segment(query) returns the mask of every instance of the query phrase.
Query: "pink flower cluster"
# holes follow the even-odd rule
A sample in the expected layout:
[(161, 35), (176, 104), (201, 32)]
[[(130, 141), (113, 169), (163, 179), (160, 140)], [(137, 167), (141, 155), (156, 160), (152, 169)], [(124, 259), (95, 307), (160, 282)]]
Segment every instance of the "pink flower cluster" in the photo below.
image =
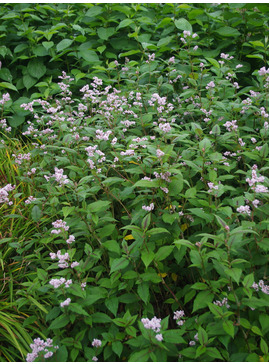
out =
[(9, 200), (9, 192), (13, 190), (16, 186), (15, 185), (7, 184), (5, 187), (1, 188), (0, 189), (0, 203), (7, 203), (8, 205), (12, 205), (13, 203), (13, 202)]
[(252, 286), (253, 289), (258, 292), (259, 290), (260, 288), (262, 292), (268, 295), (269, 293), (269, 286), (264, 284), (264, 281), (262, 280), (260, 280), (258, 284), (254, 282)]
[(237, 212), (244, 214), (246, 214), (250, 216), (251, 212), (250, 207), (247, 205), (243, 206), (243, 205), (237, 208)]
[(257, 171), (257, 165), (253, 165), (251, 175), (252, 175), (251, 178), (246, 178), (246, 181), (252, 189), (254, 191), (257, 193), (265, 193), (269, 192), (267, 187), (266, 187), (263, 185), (257, 183), (262, 183), (265, 181), (265, 177), (263, 176), (259, 176), (258, 178)]
[(0, 124), (1, 128), (5, 130), (7, 132), (11, 132), (12, 128), (10, 127), (8, 127), (6, 120), (7, 119), (2, 119), (1, 121), (0, 119)]
[(96, 339), (93, 339), (92, 344), (93, 347), (98, 347), (96, 348), (101, 347), (102, 343), (102, 341), (98, 339), (94, 338)]
[(210, 182), (207, 183), (209, 188), (208, 192), (210, 193), (214, 191), (212, 190), (218, 190), (219, 189), (219, 185), (215, 185), (214, 183)]
[(70, 181), (67, 177), (67, 175), (64, 175), (63, 172), (64, 172), (63, 169), (58, 169), (56, 166), (55, 168), (55, 173), (50, 177), (54, 177), (57, 182), (58, 182), (60, 186), (62, 186), (69, 183)]
[(143, 204), (142, 209), (149, 212), (153, 210), (154, 210), (154, 203), (152, 203), (148, 206), (144, 205)]
[(155, 316), (150, 320), (147, 318), (142, 318), (141, 321), (145, 329), (153, 330), (158, 335), (155, 335), (156, 340), (161, 342), (162, 340), (163, 342), (163, 335), (159, 333), (161, 328), (161, 319), (156, 318), (156, 316)]
[[(52, 224), (54, 228), (58, 228), (58, 230), (54, 229), (50, 232), (53, 234), (56, 234), (57, 235), (61, 233), (63, 228), (64, 231), (68, 231), (69, 230), (69, 226), (66, 225), (67, 223), (61, 219), (59, 220), (54, 221), (56, 222), (52, 222)], [(73, 241), (71, 237), (72, 242)]]
[(53, 342), (52, 339), (49, 338), (45, 341), (39, 338), (36, 339), (35, 338), (32, 344), (30, 344), (30, 348), (32, 349), (32, 353), (28, 353), (26, 359), (27, 362), (32, 362), (40, 356), (38, 355), (42, 352), (44, 359), (47, 359), (53, 355), (53, 352), (48, 349), (51, 348), (57, 349), (60, 347), (56, 346), (53, 346)]
[(147, 318), (142, 318), (141, 321), (145, 329), (151, 329), (156, 333), (160, 332), (161, 326), (161, 319), (159, 319), (155, 316), (150, 320)]
[(9, 93), (5, 93), (4, 95), (3, 93), (2, 99), (0, 101), (0, 105), (3, 105), (7, 102), (11, 100)]
[(28, 199), (25, 200), (25, 204), (30, 204), (37, 199), (32, 196), (29, 196)]
[(236, 131), (238, 129), (237, 120), (233, 120), (231, 121), (227, 121), (224, 125), (229, 132), (233, 130)]
[(217, 300), (212, 303), (220, 307), (225, 306), (227, 306), (225, 307), (229, 309), (230, 307), (230, 305), (228, 303), (228, 299), (226, 297), (221, 301)]
[(183, 310), (179, 310), (181, 311), (176, 311), (175, 310), (173, 319), (177, 321), (177, 325), (182, 326), (184, 324), (184, 320), (183, 322), (182, 318), (185, 314)]
[(68, 306), (71, 302), (71, 300), (72, 299), (68, 298), (66, 300), (60, 303), (60, 307), (63, 307)]
[(65, 288), (69, 288), (69, 287), (72, 283), (72, 279), (66, 280), (66, 279), (62, 277), (59, 279), (51, 279), (49, 283), (51, 285), (56, 289), (60, 287), (63, 283), (65, 286)]
[(15, 157), (15, 163), (21, 165), (22, 163), (22, 161), (26, 160), (30, 161), (31, 157), (31, 154), (30, 153), (24, 154), (19, 153), (18, 155), (12, 154), (13, 157)]
[(57, 257), (59, 261), (58, 263), (58, 267), (64, 269), (69, 267), (68, 261), (70, 260), (70, 256), (69, 256), (68, 252), (61, 254), (61, 251), (59, 250), (58, 249), (57, 253), (52, 253), (51, 251), (50, 256), (52, 260), (55, 260)]

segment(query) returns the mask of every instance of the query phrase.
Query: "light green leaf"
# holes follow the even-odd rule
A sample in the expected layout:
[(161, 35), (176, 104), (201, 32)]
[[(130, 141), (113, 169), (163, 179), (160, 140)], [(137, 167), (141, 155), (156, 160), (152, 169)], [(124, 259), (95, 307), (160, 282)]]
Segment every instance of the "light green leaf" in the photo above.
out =
[(34, 205), (31, 212), (32, 219), (36, 222), (38, 222), (40, 219), (42, 215), (42, 212), (38, 205)]
[(69, 47), (73, 42), (73, 40), (71, 39), (64, 39), (58, 43), (56, 47), (57, 52), (60, 52)]
[(105, 40), (106, 40), (110, 37), (115, 33), (115, 28), (111, 27), (105, 28), (101, 27), (97, 29), (97, 33), (100, 39)]
[(185, 30), (188, 31), (192, 32), (192, 26), (186, 19), (182, 18), (179, 19), (175, 20), (175, 27), (176, 25), (177, 29), (179, 29), (183, 31)]
[(240, 36), (241, 33), (236, 29), (228, 26), (223, 26), (225, 27), (218, 28), (218, 29), (214, 31), (219, 34), (223, 37), (236, 37)]
[(134, 21), (130, 19), (126, 19), (122, 20), (116, 29), (118, 30), (122, 28), (126, 27), (133, 23), (134, 23)]
[(148, 267), (153, 260), (155, 256), (154, 252), (152, 251), (143, 250), (141, 253), (141, 259), (145, 265), (146, 269)]
[(98, 6), (94, 6), (92, 7), (86, 12), (85, 16), (90, 17), (94, 17), (102, 13), (103, 13), (104, 10), (103, 7)]
[(9, 89), (16, 91), (18, 91), (16, 87), (10, 83), (8, 82), (1, 82), (0, 84), (0, 88), (1, 87)]

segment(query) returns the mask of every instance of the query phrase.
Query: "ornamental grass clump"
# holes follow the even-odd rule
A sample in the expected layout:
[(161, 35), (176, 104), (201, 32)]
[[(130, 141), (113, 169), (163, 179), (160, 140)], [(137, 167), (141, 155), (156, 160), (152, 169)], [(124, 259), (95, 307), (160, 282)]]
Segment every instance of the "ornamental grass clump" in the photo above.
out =
[[(182, 41), (191, 60), (191, 67), (172, 56), (166, 62), (149, 53), (146, 63), (139, 68), (135, 62), (127, 60), (118, 74), (117, 84), (105, 85), (102, 78), (95, 76), (91, 83), (80, 88), (80, 97), (71, 91), (76, 82), (64, 71), (60, 77), (58, 92), (45, 100), (37, 98), (20, 106), (30, 112), (27, 125), (22, 133), (32, 147), (28, 154), (13, 154), (13, 164), (20, 172), (16, 177), (16, 186), (2, 187), (1, 209), (3, 213), (16, 215), (18, 208), (33, 227), (33, 234), (15, 248), (33, 273), (38, 272), (32, 287), (18, 289), (16, 293), (20, 309), (28, 310), (30, 292), (41, 305), (37, 315), (44, 326), (43, 339), (34, 337), (33, 352), (28, 354), (27, 360), (48, 359), (60, 361), (245, 361), (268, 360), (268, 302), (267, 253), (269, 249), (268, 222), (268, 157), (267, 70), (255, 71), (255, 87), (239, 89), (235, 80), (242, 69), (232, 56), (223, 53), (217, 61), (196, 56), (196, 35), (189, 31), (182, 33)], [(22, 192), (22, 183), (29, 187), (22, 197), (25, 203), (18, 205), (16, 195)], [(125, 80), (126, 67), (130, 78)]]

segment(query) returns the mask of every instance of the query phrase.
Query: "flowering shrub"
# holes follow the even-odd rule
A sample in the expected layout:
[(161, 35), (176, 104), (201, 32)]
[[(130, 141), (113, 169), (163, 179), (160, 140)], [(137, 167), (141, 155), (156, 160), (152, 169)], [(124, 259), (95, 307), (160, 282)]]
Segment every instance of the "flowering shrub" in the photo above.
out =
[[(35, 228), (30, 240), (21, 242), (16, 248), (19, 256), (23, 256), (32, 271), (37, 270), (35, 284), (29, 289), (22, 287), (17, 293), (19, 309), (27, 309), (29, 292), (34, 292), (37, 301), (42, 302), (38, 315), (45, 326), (44, 338), (34, 337), (26, 360), (30, 361), (46, 359), (56, 361), (242, 361), (268, 360), (268, 302), (267, 253), (269, 249), (268, 218), (268, 129), (267, 97), (269, 84), (268, 70), (264, 67), (254, 72), (253, 85), (238, 89), (237, 76), (242, 70), (231, 55), (222, 53), (218, 59), (196, 57), (196, 32), (182, 31), (180, 40), (186, 49), (186, 63), (173, 56), (166, 61), (160, 60), (152, 53), (147, 54), (147, 62), (138, 69), (136, 62), (126, 59), (123, 68), (115, 61), (117, 85), (105, 85), (101, 78), (94, 76), (91, 83), (80, 87), (81, 96), (72, 93), (77, 82), (66, 73), (62, 73), (58, 87), (48, 99), (36, 98), (21, 105), (22, 110), (30, 112), (23, 135), (32, 146), (30, 153), (13, 153), (13, 165), (19, 172), (16, 185), (6, 184), (0, 190), (1, 208), (8, 217), (22, 211)], [(21, 196), (22, 183), (28, 186), (28, 195)], [(10, 99), (6, 94), (3, 103)]]

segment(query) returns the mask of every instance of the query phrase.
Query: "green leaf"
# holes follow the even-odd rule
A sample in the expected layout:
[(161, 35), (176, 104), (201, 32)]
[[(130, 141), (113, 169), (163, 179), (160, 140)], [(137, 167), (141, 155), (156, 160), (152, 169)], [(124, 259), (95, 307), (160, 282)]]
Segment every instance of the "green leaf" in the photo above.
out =
[(176, 28), (182, 30), (182, 31), (186, 30), (192, 32), (192, 26), (186, 19), (182, 18), (175, 20), (175, 24)]
[(8, 82), (1, 82), (0, 84), (0, 88), (1, 87), (9, 89), (16, 91), (18, 91), (16, 87), (10, 83)]
[(147, 230), (150, 224), (151, 220), (151, 215), (150, 213), (146, 215), (143, 219), (141, 225), (142, 230), (145, 231)]
[[(213, 58), (207, 57), (205, 57), (207, 61), (211, 63), (214, 67), (219, 68), (220, 68), (220, 64)], [(213, 133), (213, 130), (212, 131)]]
[(225, 274), (226, 274), (232, 278), (238, 285), (239, 283), (242, 272), (242, 269), (236, 268), (225, 268), (224, 270)]
[(61, 40), (57, 45), (56, 48), (57, 52), (60, 52), (69, 47), (73, 42), (73, 40), (71, 39), (65, 39)]
[(95, 212), (99, 212), (104, 211), (108, 208), (111, 203), (110, 201), (104, 201), (100, 200), (95, 202), (94, 202), (90, 204), (87, 206), (87, 210), (92, 213)]
[(131, 362), (147, 362), (149, 358), (150, 352), (150, 351), (148, 348), (137, 352), (132, 353), (128, 361)]
[(162, 38), (158, 41), (157, 46), (158, 47), (166, 46), (171, 42), (174, 37), (175, 36), (168, 36), (163, 38)]
[(72, 284), (68, 289), (69, 292), (78, 297), (85, 298), (86, 295), (85, 291), (82, 291), (81, 286), (78, 284)]
[(168, 330), (164, 332), (163, 336), (164, 338), (164, 342), (178, 344), (186, 344), (186, 342), (183, 338), (182, 336), (183, 334), (182, 330), (172, 329), (173, 330)]
[(119, 54), (119, 58), (123, 57), (127, 57), (134, 54), (141, 53), (141, 50), (132, 50), (127, 52), (121, 53)]
[(264, 339), (262, 338), (261, 337), (260, 346), (261, 350), (263, 354), (268, 354), (268, 346)]
[(98, 234), (101, 239), (105, 237), (110, 236), (115, 229), (116, 228), (115, 224), (109, 224), (107, 225), (106, 225), (100, 229), (97, 230)]
[(91, 315), (92, 321), (94, 323), (109, 323), (113, 320), (106, 314), (101, 312), (96, 312)]
[(192, 249), (196, 249), (195, 245), (189, 241), (184, 239), (182, 239), (174, 241), (174, 244), (180, 249), (181, 246), (185, 246), (190, 248)]
[(194, 312), (198, 310), (208, 306), (208, 303), (211, 303), (214, 297), (214, 294), (210, 293), (210, 291), (202, 291), (198, 293), (194, 301), (193, 306), (193, 311), (191, 312)]
[(260, 54), (255, 54), (251, 55), (246, 55), (247, 58), (259, 59), (263, 60), (264, 58), (264, 56)]
[(198, 337), (200, 344), (204, 346), (204, 344), (205, 346), (208, 340), (208, 336), (205, 330), (200, 326), (198, 329)]
[(232, 321), (228, 320), (226, 321), (225, 321), (222, 323), (223, 327), (223, 328), (225, 331), (226, 332), (233, 338), (234, 336), (234, 326)]
[(126, 268), (128, 266), (129, 262), (128, 258), (124, 257), (120, 258), (114, 259), (111, 265), (111, 269), (110, 274), (114, 272), (115, 271), (116, 271)]
[(106, 185), (111, 186), (116, 183), (120, 182), (120, 183), (124, 182), (124, 179), (123, 178), (115, 177), (111, 177), (107, 178), (103, 181), (102, 182), (103, 185)]
[(42, 212), (38, 205), (34, 205), (31, 212), (32, 219), (36, 222), (38, 222), (40, 219), (42, 215)]
[(154, 252), (152, 251), (143, 250), (141, 253), (141, 259), (145, 265), (146, 269), (148, 267), (153, 260), (155, 256)]
[(243, 286), (247, 288), (251, 287), (254, 282), (254, 274), (252, 273), (246, 276), (245, 277), (243, 280)]
[(210, 310), (215, 316), (215, 317), (219, 318), (223, 317), (223, 312), (222, 308), (214, 304), (210, 303), (208, 303), (208, 306)]
[(161, 261), (167, 258), (172, 252), (174, 248), (174, 246), (163, 246), (162, 248), (161, 246), (155, 255), (155, 260), (157, 261)]
[(181, 173), (177, 173), (177, 175), (171, 178), (171, 182), (169, 184), (169, 195), (172, 196), (178, 196), (178, 194), (182, 191), (183, 187), (183, 177)]
[(99, 62), (99, 58), (96, 52), (93, 50), (91, 50), (83, 49), (79, 51), (79, 55), (85, 60), (90, 63), (97, 63)]
[(245, 328), (248, 329), (250, 329), (252, 326), (250, 322), (246, 319), (244, 318), (240, 318), (240, 325)]
[(112, 348), (113, 352), (115, 352), (116, 353), (118, 357), (120, 357), (123, 349), (123, 344), (119, 341), (115, 341), (113, 342), (112, 343)]
[(71, 303), (70, 305), (69, 303), (68, 309), (71, 311), (76, 313), (80, 315), (89, 316), (89, 315), (80, 305), (75, 303)]
[(167, 233), (170, 234), (170, 233), (167, 229), (163, 228), (151, 228), (153, 229), (148, 230), (146, 234), (149, 236), (151, 235), (163, 233)]
[(188, 209), (191, 213), (192, 214), (193, 214), (201, 218), (207, 222), (211, 222), (213, 220), (213, 216), (211, 214), (205, 213), (202, 209), (198, 208), (190, 208), (192, 209)]
[(265, 335), (269, 330), (269, 316), (267, 314), (263, 313), (262, 312), (259, 316), (259, 321), (261, 325), (263, 334)]
[(30, 76), (34, 78), (39, 79), (46, 73), (46, 66), (39, 60), (35, 59), (29, 61), (27, 66), (27, 70)]
[(137, 182), (133, 185), (136, 187), (159, 187), (160, 185), (159, 180), (155, 180), (149, 181), (145, 180), (141, 180)]
[(44, 41), (43, 43), (42, 41), (42, 44), (46, 50), (48, 50), (54, 46), (54, 42), (53, 41), (49, 41), (48, 43), (48, 41)]
[[(34, 85), (37, 83), (37, 79), (32, 77), (28, 74), (27, 74), (23, 76), (23, 83), (27, 90), (28, 90)], [(0, 85), (1, 87), (1, 83)]]
[(103, 7), (98, 6), (94, 6), (92, 7), (86, 12), (85, 16), (90, 17), (94, 17), (98, 15), (103, 13), (104, 10)]
[(214, 31), (222, 36), (220, 37), (237, 37), (241, 35), (241, 34), (237, 29), (227, 26), (223, 26), (225, 27), (218, 28), (218, 29)]
[(71, 361), (71, 362), (75, 362), (77, 357), (79, 353), (79, 349), (75, 348), (74, 347), (71, 351), (70, 355)]
[(97, 33), (100, 39), (105, 40), (106, 40), (110, 37), (115, 33), (115, 28), (111, 27), (105, 28), (101, 27), (97, 29)]
[(206, 354), (207, 354), (211, 357), (215, 359), (221, 359), (219, 360), (223, 361), (223, 358), (220, 353), (218, 349), (214, 347), (207, 347), (206, 350)]
[(125, 19), (123, 20), (122, 20), (116, 29), (117, 30), (121, 29), (122, 28), (126, 27), (135, 22), (132, 21), (134, 20), (129, 19)]
[(119, 303), (119, 301), (117, 297), (111, 297), (107, 299), (106, 298), (105, 304), (109, 311), (113, 313), (114, 316), (117, 316), (118, 307)]
[(68, 352), (66, 346), (61, 346), (55, 353), (53, 356), (53, 360), (56, 362), (67, 362), (68, 360), (67, 361), (68, 356)]
[(197, 358), (204, 354), (206, 351), (206, 347), (202, 345), (201, 345), (196, 349), (196, 353), (195, 358)]
[(251, 329), (252, 332), (258, 335), (263, 336), (262, 332), (261, 331), (257, 326), (252, 326)]
[(119, 255), (120, 255), (121, 249), (119, 243), (118, 243), (114, 240), (109, 240), (107, 241), (103, 243), (102, 242), (102, 246), (103, 246), (108, 250), (112, 252), (114, 252), (118, 254)]
[(145, 282), (143, 282), (138, 285), (138, 287), (137, 292), (139, 296), (143, 301), (146, 305), (149, 301), (149, 283)]
[(49, 330), (53, 330), (65, 327), (70, 321), (70, 319), (68, 315), (62, 314), (64, 315), (62, 315), (58, 317), (53, 321), (49, 327)]
[(69, 215), (75, 210), (75, 206), (65, 206), (67, 207), (63, 207), (62, 210), (64, 218), (65, 218)]
[(126, 333), (131, 336), (136, 337), (137, 330), (132, 326), (127, 326), (125, 329)]

